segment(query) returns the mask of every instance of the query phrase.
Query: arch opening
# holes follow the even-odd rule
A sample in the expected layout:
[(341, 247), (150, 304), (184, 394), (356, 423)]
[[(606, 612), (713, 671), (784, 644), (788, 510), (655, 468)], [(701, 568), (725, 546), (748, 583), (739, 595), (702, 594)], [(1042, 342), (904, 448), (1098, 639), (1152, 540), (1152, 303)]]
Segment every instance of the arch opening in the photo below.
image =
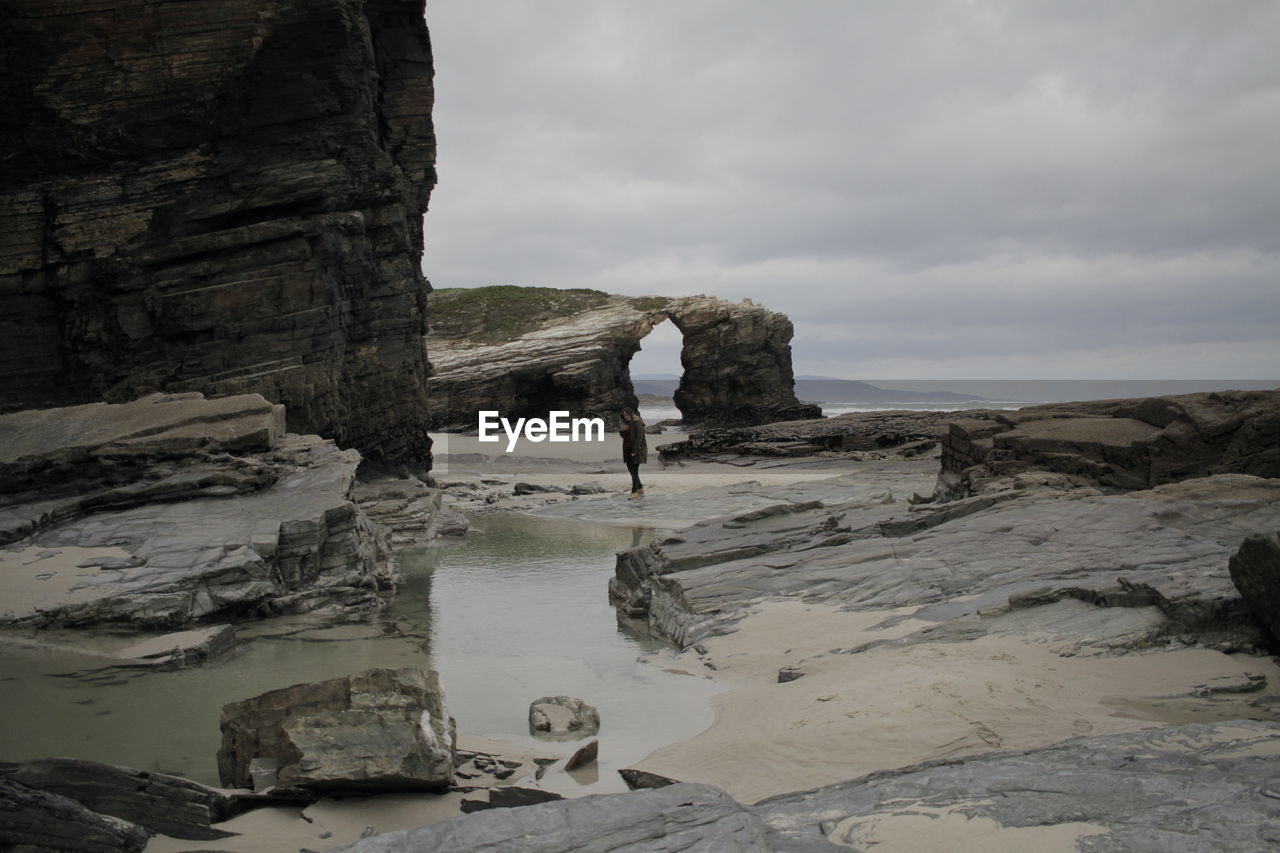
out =
[(625, 367), (637, 401), (639, 414), (649, 425), (664, 420), (680, 420), (684, 417), (674, 399), (684, 372), (682, 358), (685, 342), (683, 333), (671, 318), (667, 317), (656, 323), (639, 341), (637, 351), (631, 355)]

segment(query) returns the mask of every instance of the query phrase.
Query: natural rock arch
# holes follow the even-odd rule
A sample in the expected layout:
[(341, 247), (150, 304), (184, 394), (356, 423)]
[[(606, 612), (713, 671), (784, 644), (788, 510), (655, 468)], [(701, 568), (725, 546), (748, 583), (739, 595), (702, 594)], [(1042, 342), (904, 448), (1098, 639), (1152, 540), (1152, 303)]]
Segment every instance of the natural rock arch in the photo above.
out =
[(668, 318), (683, 333), (682, 376), (675, 398), (686, 422), (703, 426), (744, 425), (821, 416), (818, 406), (801, 404), (795, 397), (790, 345), (794, 327), (786, 316), (748, 301), (733, 303), (708, 296), (630, 298), (580, 290), (582, 304), (563, 313), (534, 318), (510, 335), (494, 337), (494, 330), (507, 318), (499, 312), (460, 323), (457, 314), (467, 313), (481, 298), (481, 290), (510, 298), (513, 312), (528, 295), (562, 293), (542, 288), (493, 288), (438, 293), (432, 311), (441, 320), (431, 335), (432, 376), (428, 383), (433, 427), (445, 429), (474, 429), (478, 410), (496, 410), (506, 417), (544, 417), (549, 410), (566, 410), (577, 416), (600, 416), (612, 423), (619, 408), (637, 403), (628, 368), (644, 337)]

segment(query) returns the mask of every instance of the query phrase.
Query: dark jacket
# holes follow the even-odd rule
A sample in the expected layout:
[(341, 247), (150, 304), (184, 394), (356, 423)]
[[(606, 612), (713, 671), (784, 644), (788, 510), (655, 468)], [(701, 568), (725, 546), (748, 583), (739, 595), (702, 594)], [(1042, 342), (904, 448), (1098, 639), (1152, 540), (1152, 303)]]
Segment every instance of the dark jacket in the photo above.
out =
[(647, 442), (644, 421), (637, 418), (629, 422), (622, 422), (619, 430), (623, 440), (623, 446), (624, 460), (633, 459), (641, 464), (647, 462)]

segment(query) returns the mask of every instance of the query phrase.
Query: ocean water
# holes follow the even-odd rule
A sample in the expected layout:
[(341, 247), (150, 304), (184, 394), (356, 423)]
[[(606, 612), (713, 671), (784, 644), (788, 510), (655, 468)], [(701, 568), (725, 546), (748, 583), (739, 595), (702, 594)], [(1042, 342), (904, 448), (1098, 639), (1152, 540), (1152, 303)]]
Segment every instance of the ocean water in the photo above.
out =
[[(944, 412), (978, 408), (1008, 410), (1049, 403), (1172, 395), (1229, 390), (1280, 390), (1280, 380), (986, 380), (861, 380), (849, 383), (850, 390), (843, 395), (832, 389), (830, 380), (798, 379), (797, 394), (802, 401), (817, 403), (827, 418), (848, 413), (904, 410)], [(682, 417), (679, 410), (670, 404), (641, 402), (640, 414), (649, 423)], [(932, 392), (957, 395), (961, 398), (936, 401), (891, 398), (894, 390), (909, 392), (908, 396)], [(856, 398), (861, 383), (869, 384), (882, 391), (874, 401)], [(820, 399), (809, 390), (820, 385), (830, 392), (829, 399)], [(664, 382), (674, 390), (676, 380)]]

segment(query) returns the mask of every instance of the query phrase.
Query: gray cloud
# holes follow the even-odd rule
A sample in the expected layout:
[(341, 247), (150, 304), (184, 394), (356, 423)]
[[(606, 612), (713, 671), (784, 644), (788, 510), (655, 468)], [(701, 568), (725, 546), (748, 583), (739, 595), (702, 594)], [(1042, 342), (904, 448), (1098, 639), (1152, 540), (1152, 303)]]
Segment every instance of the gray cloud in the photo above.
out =
[(1280, 5), (1270, 2), (1027, 2), (668, 2), (431, 0), (427, 11), (436, 55), (440, 183), (427, 218), (427, 274), (438, 287), (510, 283), (668, 294), (706, 292), (732, 299), (749, 297), (789, 314), (796, 324), (795, 361), (800, 373), (942, 378), (977, 369), (984, 376), (1138, 376), (1272, 378), (1280, 357), (1280, 69), (1272, 35), (1280, 29)]

